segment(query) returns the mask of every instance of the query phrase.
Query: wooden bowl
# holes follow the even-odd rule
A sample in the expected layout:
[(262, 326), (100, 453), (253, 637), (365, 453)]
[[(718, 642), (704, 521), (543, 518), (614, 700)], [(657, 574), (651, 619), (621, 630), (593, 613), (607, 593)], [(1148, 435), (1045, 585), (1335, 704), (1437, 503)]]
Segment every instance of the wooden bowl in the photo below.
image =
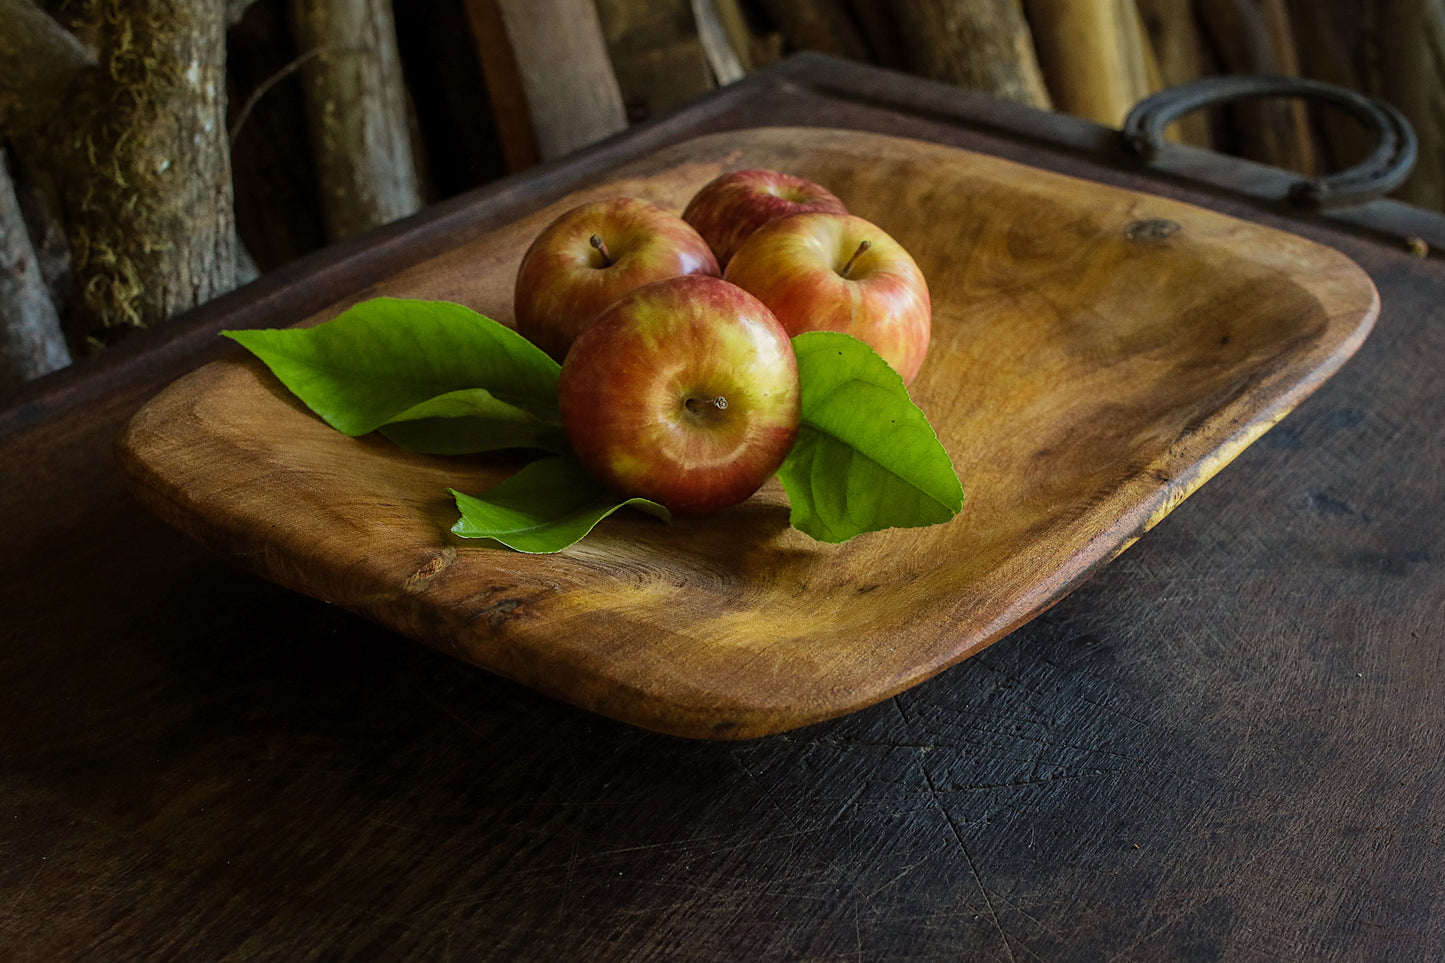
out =
[(667, 525), (639, 514), (612, 516), (580, 544), (558, 555), (532, 556), (453, 538), (450, 487), (478, 493), (519, 466), (513, 458), (444, 459), (411, 454), (375, 437), (350, 439), (326, 427), (251, 359), (215, 362), (179, 380), (143, 407), (117, 445), (141, 499), (166, 520), (266, 578), (358, 613), (467, 661), (588, 709), (647, 728), (691, 737), (742, 738), (778, 732), (866, 707), (930, 677), (1028, 621), (1133, 542), (1330, 376), (1364, 340), (1378, 312), (1378, 295), (1364, 272), (1340, 253), (1289, 234), (1153, 196), (1090, 183), (953, 148), (871, 134), (817, 129), (760, 129), (702, 137), (661, 152), (534, 214), (357, 293), (454, 300), (510, 324), (512, 280), (524, 248), (551, 217), (584, 200), (629, 193), (680, 212), (693, 192), (722, 171), (749, 166), (785, 169), (822, 183), (909, 248), (929, 279), (935, 312), (932, 349), (912, 392), (954, 460), (968, 495), (962, 514), (945, 526), (875, 533), (832, 547), (789, 528), (786, 499), (776, 481), (736, 509)]

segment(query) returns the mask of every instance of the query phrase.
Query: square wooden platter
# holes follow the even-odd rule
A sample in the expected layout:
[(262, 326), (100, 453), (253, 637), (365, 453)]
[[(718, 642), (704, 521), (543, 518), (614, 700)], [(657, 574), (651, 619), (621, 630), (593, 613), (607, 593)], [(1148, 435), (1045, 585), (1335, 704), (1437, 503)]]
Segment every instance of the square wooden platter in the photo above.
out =
[(782, 169), (819, 181), (906, 246), (928, 276), (934, 307), (932, 349), (911, 393), (938, 430), (968, 492), (963, 513), (945, 526), (869, 534), (839, 546), (817, 543), (789, 527), (787, 501), (776, 481), (736, 509), (668, 525), (626, 512), (606, 520), (586, 540), (558, 555), (528, 555), (453, 538), (450, 487), (478, 493), (519, 467), (515, 457), (447, 459), (410, 454), (376, 437), (349, 439), (317, 420), (252, 359), (216, 361), (178, 380), (141, 408), (118, 440), (117, 451), (141, 500), (169, 522), (257, 573), (552, 696), (639, 726), (693, 738), (748, 738), (787, 730), (863, 708), (927, 679), (1024, 624), (1133, 542), (1336, 371), (1364, 340), (1379, 310), (1369, 277), (1341, 253), (1289, 234), (1158, 197), (1086, 182), (955, 148), (874, 134), (813, 128), (762, 128), (700, 137), (657, 153), (522, 219), (356, 293), (456, 301), (509, 324), (514, 271), (532, 237), (556, 214), (582, 201), (626, 193), (680, 212), (693, 192), (720, 172), (749, 166)]

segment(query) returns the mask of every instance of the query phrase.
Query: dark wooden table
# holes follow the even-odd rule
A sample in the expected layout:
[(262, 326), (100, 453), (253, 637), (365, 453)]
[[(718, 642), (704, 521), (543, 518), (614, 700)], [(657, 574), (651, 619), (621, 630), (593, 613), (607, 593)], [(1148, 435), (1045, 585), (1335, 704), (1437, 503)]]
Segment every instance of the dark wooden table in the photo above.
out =
[[(1332, 216), (1297, 214), (1279, 201), (1289, 180), (1280, 172), (1196, 151), (1172, 150), (1148, 171), (1124, 157), (1110, 131), (891, 74), (804, 56), (587, 152), (284, 269), (157, 334), (22, 391), (0, 417), (0, 959), (45, 960), (515, 959), (520, 960), (1438, 960), (1445, 956), (1445, 579), (1445, 264), (1409, 251), (1409, 237), (1445, 245), (1442, 219), (1383, 201)], [(1369, 341), (1335, 378), (1144, 538), (1052, 610), (983, 653), (893, 700), (831, 723), (747, 743), (690, 742), (625, 727), (535, 695), (324, 605), (240, 573), (150, 517), (127, 494), (110, 448), (118, 427), (159, 386), (224, 350), (214, 332), (317, 309), (381, 276), (529, 211), (614, 166), (696, 133), (755, 124), (822, 124), (919, 137), (1190, 201), (1298, 232), (1341, 249), (1367, 269), (1383, 294), (1383, 313)]]

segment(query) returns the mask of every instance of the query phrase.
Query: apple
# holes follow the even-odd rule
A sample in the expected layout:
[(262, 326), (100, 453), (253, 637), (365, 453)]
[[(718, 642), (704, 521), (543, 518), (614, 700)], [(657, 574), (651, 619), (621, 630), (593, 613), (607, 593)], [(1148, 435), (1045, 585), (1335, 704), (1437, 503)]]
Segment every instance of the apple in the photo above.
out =
[(716, 277), (693, 275), (654, 282), (620, 298), (579, 334), (561, 368), (558, 401), (565, 430), (580, 462), (594, 476), (622, 495), (648, 497), (678, 514), (701, 514), (744, 501), (775, 473), (792, 448), (799, 430), (800, 402), (797, 360), (787, 333), (763, 304), (741, 289)]
[(709, 182), (695, 194), (683, 212), (683, 219), (693, 226), (708, 242), (717, 258), (719, 265), (724, 268), (740, 244), (763, 224), (780, 217), (809, 212), (847, 214), (848, 210), (841, 200), (821, 185), (795, 175), (768, 169), (747, 169), (724, 174)]
[(523, 256), (514, 285), (515, 330), (561, 362), (578, 333), (614, 301), (640, 286), (660, 279), (693, 274), (718, 275), (721, 271), (706, 241), (679, 216), (649, 202), (629, 197), (619, 197), (583, 204), (562, 214), (540, 232)]
[(924, 275), (908, 252), (898, 242), (874, 224), (854, 215), (807, 213), (770, 221), (747, 239), (729, 262), (723, 277), (753, 294), (768, 307), (791, 336), (816, 329), (843, 332), (864, 341), (882, 356), (908, 384), (915, 378), (924, 360), (931, 337), (931, 301)]

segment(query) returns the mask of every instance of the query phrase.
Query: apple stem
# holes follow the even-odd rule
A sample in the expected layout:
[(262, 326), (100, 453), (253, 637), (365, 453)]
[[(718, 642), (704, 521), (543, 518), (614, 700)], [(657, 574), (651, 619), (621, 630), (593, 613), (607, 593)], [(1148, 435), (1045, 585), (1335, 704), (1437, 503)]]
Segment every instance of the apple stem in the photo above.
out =
[(839, 273), (842, 277), (847, 278), (850, 272), (858, 258), (871, 247), (871, 240), (862, 240), (855, 251), (843, 267)]
[(728, 400), (723, 396), (719, 395), (711, 398), (688, 398), (684, 403), (689, 412), (700, 413), (710, 407), (717, 410), (725, 410), (728, 406)]
[(603, 259), (602, 267), (610, 267), (614, 262), (602, 238), (597, 233), (590, 236), (589, 242), (601, 255)]

